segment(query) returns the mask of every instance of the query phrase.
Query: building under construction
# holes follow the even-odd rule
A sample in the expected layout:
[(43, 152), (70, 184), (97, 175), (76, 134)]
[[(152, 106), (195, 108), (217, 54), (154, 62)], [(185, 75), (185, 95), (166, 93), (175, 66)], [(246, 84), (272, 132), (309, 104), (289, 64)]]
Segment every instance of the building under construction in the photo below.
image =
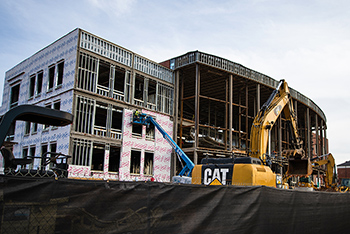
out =
[[(249, 155), (250, 131), (253, 121), (261, 106), (269, 97), (277, 86), (279, 81), (226, 59), (198, 51), (194, 51), (172, 59), (163, 63), (174, 71), (176, 84), (175, 85), (176, 96), (174, 124), (178, 142), (185, 152), (192, 157), (195, 163), (199, 163), (203, 157), (230, 157), (234, 155)], [(297, 117), (298, 129), (304, 143), (304, 149), (309, 157), (323, 155), (328, 152), (326, 133), (326, 117), (320, 108), (311, 100), (304, 95), (295, 90), (291, 89), (295, 113)], [(282, 151), (291, 147), (290, 134), (291, 132), (283, 115), (280, 116), (271, 130), (271, 154), (273, 161), (278, 162), (281, 158)]]
[[(16, 157), (39, 156), (48, 151), (62, 152), (73, 156), (68, 162), (69, 166), (69, 177), (77, 177), (119, 180), (148, 180), (152, 177), (161, 181), (170, 181), (171, 176), (178, 173), (181, 164), (169, 145), (155, 129), (132, 124), (131, 118), (134, 111), (139, 110), (155, 117), (161, 126), (173, 137), (188, 156), (197, 164), (205, 157), (229, 157), (249, 154), (250, 131), (254, 118), (262, 105), (277, 86), (279, 81), (229, 60), (198, 51), (189, 52), (161, 63), (157, 63), (111, 42), (80, 29), (76, 29), (17, 65), (6, 73), (1, 114), (18, 105), (25, 104), (33, 104), (71, 112), (75, 117), (73, 125), (58, 129), (53, 127), (18, 121), (9, 133), (8, 140), (19, 143), (13, 146), (13, 151)], [(315, 103), (304, 95), (291, 88), (291, 93), (299, 130), (305, 151), (310, 158), (328, 153), (326, 116)], [(290, 133), (286, 119), (281, 114), (271, 130), (270, 157), (277, 163), (284, 163), (281, 152), (291, 146)], [(38, 169), (44, 165), (37, 158), (28, 168)]]

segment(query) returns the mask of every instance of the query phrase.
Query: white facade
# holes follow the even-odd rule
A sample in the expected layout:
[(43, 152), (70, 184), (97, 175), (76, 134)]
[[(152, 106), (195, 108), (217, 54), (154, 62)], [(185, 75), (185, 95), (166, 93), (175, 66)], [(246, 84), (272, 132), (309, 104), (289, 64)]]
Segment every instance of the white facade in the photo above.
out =
[[(172, 71), (134, 53), (114, 44), (80, 29), (76, 29), (17, 65), (6, 73), (4, 85), (3, 102), (1, 109), (1, 115), (14, 106), (24, 104), (33, 104), (66, 111), (74, 115), (74, 124), (58, 128), (17, 121), (13, 135), (8, 138), (17, 143), (13, 148), (14, 157), (19, 158), (27, 155), (40, 157), (46, 151), (62, 152), (73, 156), (69, 161), (69, 177), (127, 180), (147, 180), (152, 177), (159, 181), (170, 181), (170, 166), (172, 149), (157, 130), (153, 136), (144, 125), (136, 134), (131, 119), (133, 111), (138, 109), (155, 117), (160, 125), (172, 136), (173, 132), (173, 123), (170, 117), (173, 115), (174, 83)], [(28, 165), (25, 169), (40, 169), (41, 159), (36, 159), (32, 165)], [(0, 166), (3, 167), (3, 160), (0, 160)]]

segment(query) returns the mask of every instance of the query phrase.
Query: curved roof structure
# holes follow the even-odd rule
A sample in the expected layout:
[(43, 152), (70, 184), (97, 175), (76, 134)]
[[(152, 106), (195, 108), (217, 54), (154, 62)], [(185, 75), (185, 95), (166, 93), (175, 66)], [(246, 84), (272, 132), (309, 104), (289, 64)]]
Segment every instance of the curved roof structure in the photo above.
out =
[[(170, 68), (174, 70), (193, 63), (199, 63), (214, 67), (243, 77), (250, 80), (257, 82), (272, 88), (276, 88), (279, 82), (279, 81), (272, 78), (263, 74), (226, 59), (213, 55), (198, 51), (193, 51), (177, 57), (170, 60)], [(290, 90), (292, 97), (307, 106), (314, 111), (326, 122), (326, 117), (322, 110), (310, 99), (296, 90), (292, 88)]]

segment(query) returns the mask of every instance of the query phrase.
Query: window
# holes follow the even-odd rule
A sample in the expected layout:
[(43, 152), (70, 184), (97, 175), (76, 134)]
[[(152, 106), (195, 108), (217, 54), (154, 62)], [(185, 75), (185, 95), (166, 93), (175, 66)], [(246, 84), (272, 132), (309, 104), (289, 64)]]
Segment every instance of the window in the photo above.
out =
[(118, 147), (110, 146), (109, 166), (109, 168), (108, 170), (111, 172), (119, 172), (120, 162), (120, 148)]
[(64, 61), (63, 61), (59, 63), (58, 62), (57, 69), (57, 81), (56, 86), (59, 87), (62, 85), (63, 81), (64, 65)]
[(10, 108), (12, 108), (18, 105), (19, 97), (20, 88), (20, 84), (18, 84), (16, 85), (11, 88), (10, 101)]
[(130, 71), (128, 71), (126, 72), (125, 81), (125, 89), (124, 93), (125, 101), (126, 102), (130, 103), (131, 99), (130, 101), (131, 98), (130, 95), (131, 97), (131, 86), (132, 88), (131, 80), (131, 76)]
[(48, 82), (48, 91), (51, 91), (53, 89), (55, 77), (55, 65), (54, 65), (50, 67), (49, 66)]
[(60, 110), (61, 104), (61, 102), (59, 101), (55, 101), (53, 105), (53, 109), (58, 110)]
[(92, 134), (92, 127), (94, 114), (94, 105), (95, 101), (92, 99), (80, 96), (76, 96), (76, 102), (75, 123), (75, 131), (85, 133)]
[(78, 75), (77, 82), (77, 87), (83, 89), (93, 92), (96, 92), (96, 87), (95, 83), (97, 78), (98, 59), (96, 58), (80, 52), (79, 61)]
[(104, 96), (109, 96), (110, 86), (109, 88), (110, 80), (110, 70), (111, 68), (109, 63), (102, 60), (99, 60), (98, 79), (97, 89), (97, 93)]
[[(22, 149), (22, 158), (26, 158), (28, 155), (28, 148), (26, 147)], [(23, 164), (21, 168), (24, 169), (27, 167), (24, 165)]]
[(24, 123), (24, 135), (29, 135), (30, 134), (30, 130), (31, 122), (27, 121)]
[(125, 75), (125, 70), (121, 68), (117, 67), (115, 69), (114, 86), (114, 90), (117, 90), (121, 92), (124, 92)]
[(159, 83), (158, 86), (157, 108), (158, 111), (166, 113), (172, 115), (173, 111), (173, 99), (174, 99), (173, 95), (174, 91), (173, 88), (170, 87)]
[(144, 77), (137, 74), (136, 73), (135, 80), (134, 98), (134, 104), (136, 105), (143, 106), (144, 100), (143, 95), (144, 97)]
[(121, 132), (123, 120), (123, 109), (121, 109), (115, 106), (112, 106), (112, 111), (111, 136), (112, 138), (121, 140), (122, 138), (122, 132)]
[(28, 147), (26, 147), (22, 149), (22, 158), (26, 158), (28, 155), (29, 157), (28, 152)]
[(31, 134), (36, 134), (38, 129), (38, 124), (36, 123), (32, 123)]
[[(31, 145), (33, 146), (30, 146), (29, 152), (29, 156), (30, 156), (34, 157), (35, 155), (36, 150), (36, 146), (35, 145)], [(32, 163), (29, 167), (29, 169), (32, 169), (33, 168), (33, 164)]]
[(119, 100), (124, 101), (124, 97), (125, 79), (125, 70), (121, 68), (117, 67), (115, 67), (114, 79), (114, 83), (113, 98)]
[(36, 77), (37, 76), (33, 75), (29, 78), (29, 98), (33, 98), (35, 91), (35, 83)]
[(104, 167), (104, 159), (105, 149), (105, 145), (96, 143), (93, 144), (92, 162), (91, 166), (91, 170), (99, 171), (103, 171)]
[(146, 139), (150, 140), (154, 140), (155, 138), (155, 125), (152, 123), (150, 123), (150, 125), (146, 127)]
[[(57, 151), (57, 143), (55, 142), (51, 142), (50, 145), (50, 152), (56, 153)], [(50, 168), (54, 167), (54, 164), (52, 163), (50, 163)], [(56, 155), (53, 155), (49, 154), (48, 157), (53, 157)]]
[(40, 96), (40, 95), (42, 91), (43, 75), (43, 71), (41, 71), (37, 74), (37, 78), (36, 91), (36, 95), (39, 96)]
[(147, 175), (153, 175), (153, 163), (154, 153), (149, 152), (145, 152), (144, 169), (144, 174)]
[(96, 104), (95, 113), (94, 135), (102, 136), (106, 137), (107, 131), (106, 125), (107, 123), (107, 114), (108, 106), (102, 103), (97, 102)]
[(132, 150), (131, 153), (131, 158), (130, 169), (130, 173), (135, 174), (140, 174), (140, 166), (141, 156), (141, 152), (139, 151)]
[(142, 137), (142, 125), (140, 124), (132, 124), (132, 136), (138, 137)]
[(12, 122), (8, 131), (6, 141), (10, 141), (14, 140), (15, 130), (16, 123), (14, 122)]
[(43, 143), (41, 147), (41, 162), (40, 166), (41, 164), (41, 169), (44, 169), (44, 164), (45, 166), (46, 158), (49, 156), (47, 155), (44, 157), (43, 157), (45, 153), (49, 152), (48, 151), (48, 147), (47, 143)]
[(92, 145), (92, 141), (88, 140), (78, 139), (73, 139), (73, 144), (72, 161), (72, 165), (89, 166), (90, 164), (90, 158)]
[(147, 108), (154, 110), (156, 110), (156, 90), (157, 82), (150, 79), (149, 81), (148, 79), (147, 98)]

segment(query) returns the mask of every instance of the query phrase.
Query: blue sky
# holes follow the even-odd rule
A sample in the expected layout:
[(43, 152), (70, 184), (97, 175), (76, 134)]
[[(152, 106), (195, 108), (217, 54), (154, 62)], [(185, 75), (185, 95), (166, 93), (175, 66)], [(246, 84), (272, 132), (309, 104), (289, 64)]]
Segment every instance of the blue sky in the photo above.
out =
[(176, 1), (146, 0), (64, 0), (57, 1), (40, 0), (0, 0), (0, 94), (2, 98), (3, 82), (6, 71), (44, 47), (76, 28), (81, 28), (158, 62), (183, 54), (189, 51), (198, 50), (228, 59), (265, 74), (277, 80), (285, 79), (290, 86), (312, 99), (326, 113), (328, 129), (329, 147), (335, 158), (337, 165), (350, 159), (349, 139), (350, 127), (350, 94), (348, 90), (350, 83), (350, 14), (350, 1), (340, 0), (281, 1), (273, 0), (223, 0), (219, 1), (209, 0)]

